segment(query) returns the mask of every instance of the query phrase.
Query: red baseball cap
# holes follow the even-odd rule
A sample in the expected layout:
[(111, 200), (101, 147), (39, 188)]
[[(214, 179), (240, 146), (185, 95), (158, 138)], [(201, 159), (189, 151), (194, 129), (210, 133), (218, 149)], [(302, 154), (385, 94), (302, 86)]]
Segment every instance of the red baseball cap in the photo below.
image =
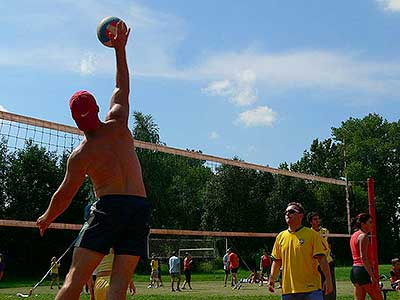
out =
[(93, 95), (86, 91), (78, 91), (71, 96), (70, 101), (70, 107), (73, 119), (74, 119), (78, 127), (81, 131), (88, 132), (97, 129), (100, 123), (98, 116), (99, 109), (97, 105), (96, 101)]

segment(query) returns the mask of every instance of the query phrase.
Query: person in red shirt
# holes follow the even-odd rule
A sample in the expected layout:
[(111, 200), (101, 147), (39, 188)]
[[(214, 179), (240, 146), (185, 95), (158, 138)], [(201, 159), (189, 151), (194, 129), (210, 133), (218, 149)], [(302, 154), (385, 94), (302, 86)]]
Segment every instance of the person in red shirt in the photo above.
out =
[(355, 217), (352, 222), (352, 226), (355, 231), (352, 235), (350, 241), (350, 245), (353, 261), (352, 269), (350, 274), (350, 278), (354, 286), (354, 300), (365, 300), (367, 292), (372, 300), (381, 300), (383, 299), (379, 284), (379, 279), (375, 276), (372, 268), (373, 264), (372, 248), (369, 239), (368, 235), (371, 231), (372, 227), (372, 220), (370, 215), (366, 213), (361, 213)]
[(230, 248), (229, 251), (228, 259), (229, 263), (229, 268), (231, 272), (232, 280), (233, 286), (234, 284), (234, 289), (238, 288), (237, 274), (239, 267), (239, 258), (237, 254)]
[(185, 279), (182, 289), (184, 289), (186, 288), (186, 284), (188, 284), (189, 288), (192, 289), (191, 284), (191, 275), (193, 264), (192, 256), (187, 252), (185, 253), (184, 264), (184, 271)]
[(270, 271), (271, 265), (271, 261), (266, 248), (264, 251), (264, 253), (261, 257), (260, 262), (260, 266), (261, 276), (259, 286), (262, 286), (263, 284), (264, 279), (264, 275), (267, 274), (267, 278), (268, 278)]
[(395, 258), (391, 260), (392, 267), (390, 272), (391, 278), (390, 276), (391, 286), (392, 288), (398, 291), (400, 291), (400, 260), (399, 258)]

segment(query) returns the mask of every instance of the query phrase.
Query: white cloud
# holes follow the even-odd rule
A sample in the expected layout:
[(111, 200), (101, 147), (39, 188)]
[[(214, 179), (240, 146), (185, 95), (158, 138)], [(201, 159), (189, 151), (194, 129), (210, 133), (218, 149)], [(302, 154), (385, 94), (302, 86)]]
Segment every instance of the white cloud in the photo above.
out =
[[(256, 103), (260, 99), (258, 90), (265, 89), (284, 91), (301, 87), (321, 89), (340, 90), (344, 89), (379, 94), (391, 94), (398, 95), (400, 90), (400, 61), (390, 60), (374, 61), (363, 57), (358, 53), (344, 53), (320, 49), (283, 51), (274, 53), (250, 49), (234, 52), (206, 53), (201, 56), (192, 58), (192, 62), (184, 66), (177, 65), (176, 50), (185, 38), (185, 21), (174, 15), (154, 10), (131, 1), (128, 6), (122, 1), (116, 1), (111, 7), (107, 1), (84, 0), (86, 1), (60, 0), (57, 6), (42, 1), (40, 6), (32, 4), (21, 13), (5, 11), (4, 28), (11, 27), (16, 30), (14, 36), (19, 38), (8, 42), (9, 47), (0, 49), (0, 66), (26, 67), (49, 70), (53, 72), (73, 72), (84, 75), (113, 74), (115, 69), (112, 51), (101, 45), (97, 40), (95, 33), (97, 24), (105, 15), (116, 15), (121, 17), (133, 28), (128, 45), (128, 63), (135, 66), (132, 70), (135, 76), (141, 76), (179, 80), (199, 80), (206, 86), (203, 91), (211, 94), (227, 97), (234, 104), (244, 106)], [(378, 0), (385, 9), (396, 10), (400, 7), (399, 0)], [(199, 49), (199, 53), (203, 53), (208, 49)], [(48, 18), (49, 14), (58, 17)], [(25, 47), (28, 40), (30, 47)]]
[(270, 108), (266, 106), (259, 106), (257, 108), (240, 113), (237, 122), (243, 124), (247, 127), (268, 126), (272, 126), (275, 121), (276, 121), (277, 113), (275, 112)]
[(8, 112), (8, 111), (7, 108), (6, 110), (4, 106), (0, 105), (0, 111)]
[(85, 56), (87, 57), (82, 58), (80, 65), (80, 73), (83, 75), (89, 75), (93, 74), (96, 69), (97, 62), (94, 54), (89, 53)]
[(239, 106), (246, 106), (252, 104), (257, 101), (258, 95), (258, 90), (254, 87), (256, 79), (256, 75), (253, 71), (249, 70), (245, 70), (242, 72), (235, 75), (231, 80), (227, 79), (218, 81), (214, 81), (210, 83), (207, 87), (202, 89), (203, 92), (213, 95), (222, 96), (227, 96), (231, 102)]
[(264, 88), (283, 91), (291, 89), (302, 88), (345, 89), (384, 94), (398, 93), (400, 89), (400, 66), (400, 61), (369, 61), (361, 59), (360, 53), (349, 53), (345, 54), (319, 50), (309, 50), (275, 53), (270, 53), (248, 50), (234, 53), (219, 53), (208, 57), (197, 68), (189, 71), (201, 78), (218, 80), (222, 78), (230, 80), (237, 78), (237, 74), (241, 74), (250, 69), (256, 78), (247, 80), (248, 85), (253, 87), (262, 84)]
[(383, 8), (384, 10), (394, 12), (400, 12), (400, 0), (376, 0)]
[(212, 131), (209, 136), (210, 139), (214, 140), (219, 139), (220, 135), (216, 132), (214, 131)]
[[(8, 43), (14, 47), (0, 50), (0, 65), (27, 67), (57, 72), (62, 71), (78, 73), (82, 75), (95, 74), (113, 74), (115, 69), (112, 50), (101, 45), (96, 36), (96, 28), (99, 21), (107, 15), (113, 15), (121, 17), (132, 29), (127, 48), (128, 63), (135, 65), (135, 75), (158, 77), (177, 78), (182, 75), (176, 70), (174, 65), (175, 59), (173, 54), (179, 43), (183, 39), (185, 26), (180, 18), (173, 15), (153, 10), (147, 7), (130, 1), (128, 5), (120, 1), (113, 2), (88, 0), (82, 1), (60, 0), (57, 6), (50, 1), (44, 1), (39, 5), (28, 5), (27, 9), (18, 13), (10, 8), (4, 22), (5, 26), (12, 26), (17, 39)], [(97, 58), (98, 64), (93, 64), (93, 58)], [(90, 51), (92, 59), (86, 54)], [(49, 14), (55, 18), (48, 18)], [(28, 42), (30, 47), (25, 47)]]
[(232, 85), (230, 81), (228, 80), (222, 80), (220, 81), (215, 81), (210, 83), (207, 87), (202, 89), (202, 91), (206, 93), (211, 95), (224, 96), (229, 95), (231, 90), (232, 90)]

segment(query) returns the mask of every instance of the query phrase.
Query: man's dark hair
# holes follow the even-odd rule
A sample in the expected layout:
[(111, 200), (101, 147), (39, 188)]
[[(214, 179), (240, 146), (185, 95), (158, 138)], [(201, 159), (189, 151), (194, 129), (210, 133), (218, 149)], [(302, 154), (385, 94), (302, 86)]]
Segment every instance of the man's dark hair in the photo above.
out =
[(290, 202), (287, 206), (287, 207), (290, 206), (296, 206), (299, 212), (300, 213), (304, 214), (305, 212), (303, 207), (300, 203), (296, 202)]
[(319, 213), (315, 212), (311, 212), (307, 214), (307, 220), (311, 225), (312, 219), (312, 218), (316, 216), (320, 217)]

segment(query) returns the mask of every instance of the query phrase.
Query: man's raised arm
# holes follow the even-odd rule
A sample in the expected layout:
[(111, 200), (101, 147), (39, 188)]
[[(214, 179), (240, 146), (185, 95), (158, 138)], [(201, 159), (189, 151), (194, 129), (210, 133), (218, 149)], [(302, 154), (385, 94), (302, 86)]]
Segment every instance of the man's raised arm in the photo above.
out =
[(123, 122), (127, 125), (129, 114), (129, 95), (130, 89), (129, 76), (129, 72), (126, 57), (126, 44), (129, 36), (130, 30), (124, 22), (120, 21), (117, 25), (117, 30), (116, 34), (113, 38), (113, 46), (115, 50), (116, 60), (116, 86), (113, 92), (110, 104), (110, 108), (106, 118), (106, 120), (115, 120)]

